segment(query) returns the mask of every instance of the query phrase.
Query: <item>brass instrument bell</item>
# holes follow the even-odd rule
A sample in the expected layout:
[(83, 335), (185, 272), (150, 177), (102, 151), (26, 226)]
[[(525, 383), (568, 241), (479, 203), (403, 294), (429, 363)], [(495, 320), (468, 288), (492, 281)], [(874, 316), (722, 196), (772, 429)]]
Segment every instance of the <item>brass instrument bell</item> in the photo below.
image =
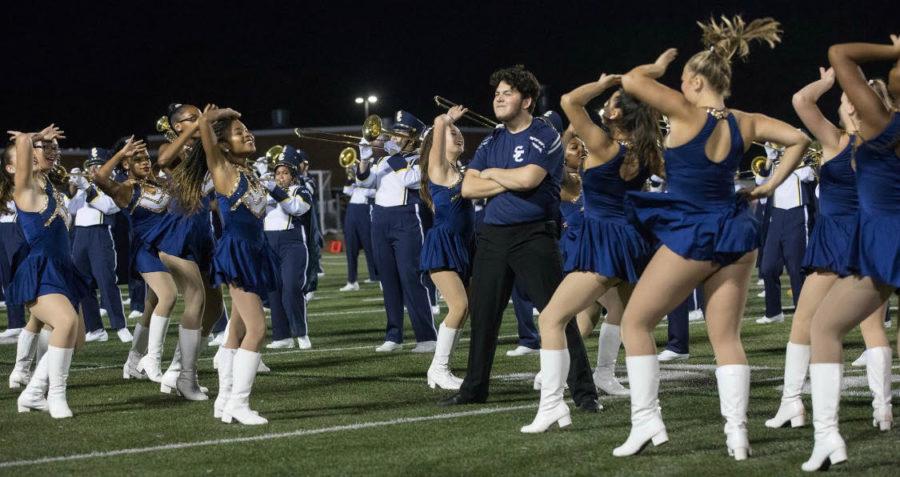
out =
[(156, 130), (161, 133), (162, 133), (167, 142), (173, 142), (178, 136), (176, 132), (172, 128), (168, 116), (162, 116), (157, 120), (156, 125)]
[(279, 156), (283, 155), (284, 147), (280, 145), (276, 145), (268, 149), (265, 155), (266, 161), (269, 171), (273, 172), (276, 168), (276, 162)]

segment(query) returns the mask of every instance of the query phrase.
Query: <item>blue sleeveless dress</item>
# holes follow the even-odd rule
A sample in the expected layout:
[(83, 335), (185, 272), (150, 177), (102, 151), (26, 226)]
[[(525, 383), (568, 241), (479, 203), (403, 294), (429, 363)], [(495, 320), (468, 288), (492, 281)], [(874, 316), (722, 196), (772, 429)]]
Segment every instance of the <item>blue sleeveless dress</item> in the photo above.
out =
[(140, 273), (167, 272), (167, 268), (159, 259), (157, 249), (150, 244), (155, 242), (160, 233), (165, 233), (165, 221), (169, 216), (166, 211), (170, 196), (163, 188), (155, 184), (148, 187), (144, 184), (135, 182), (132, 186), (133, 192), (132, 198), (126, 209), (132, 228), (133, 234), (130, 251), (130, 270)]
[(575, 201), (560, 200), (560, 210), (562, 217), (562, 227), (561, 236), (559, 242), (559, 247), (562, 260), (564, 264), (568, 257), (576, 253), (584, 224), (584, 190)]
[(633, 179), (626, 181), (621, 178), (620, 171), (627, 149), (620, 145), (618, 154), (611, 160), (604, 164), (587, 169), (583, 174), (584, 208), (584, 222), (575, 253), (570, 255), (564, 263), (564, 271), (569, 272), (576, 270), (594, 272), (602, 276), (618, 278), (632, 283), (636, 283), (648, 261), (652, 250), (649, 244), (627, 220), (622, 205), (627, 192), (639, 190), (650, 174), (644, 167)]
[(263, 219), (266, 210), (267, 192), (248, 169), (238, 168), (238, 182), (231, 195), (227, 196), (216, 193), (223, 224), (223, 232), (213, 254), (214, 285), (225, 284), (232, 284), (262, 297), (267, 296), (269, 292), (280, 288), (279, 259), (265, 237)]
[(67, 226), (70, 215), (61, 196), (47, 179), (45, 189), (48, 199), (45, 208), (38, 212), (26, 212), (18, 209), (18, 222), (21, 226), (27, 245), (20, 248), (11, 266), (12, 279), (6, 299), (11, 304), (23, 304), (31, 302), (44, 295), (58, 293), (67, 297), (76, 310), (82, 298), (90, 292), (89, 279), (78, 272), (72, 261), (70, 241)]
[(681, 257), (702, 261), (711, 261), (723, 266), (733, 263), (747, 253), (759, 247), (759, 222), (750, 209), (747, 200), (735, 193), (734, 186), (734, 174), (738, 169), (745, 146), (736, 120), (732, 113), (725, 116), (730, 131), (731, 147), (727, 157), (720, 163), (711, 162), (705, 154), (705, 147), (719, 120), (710, 112), (704, 126), (695, 138), (683, 145), (664, 150), (668, 190), (665, 194), (646, 192), (628, 192), (625, 201), (626, 215), (645, 237), (657, 240)]
[(192, 214), (186, 216), (179, 208), (176, 200), (171, 200), (169, 210), (164, 225), (159, 228), (155, 244), (157, 249), (171, 255), (194, 261), (202, 272), (211, 273), (211, 259), (215, 245), (210, 218), (210, 206), (213, 196), (213, 189), (211, 178), (207, 176), (202, 190), (201, 203), (199, 210)]
[(900, 159), (894, 151), (900, 142), (900, 113), (894, 113), (891, 121), (885, 130), (875, 137), (862, 143), (855, 151), (857, 186), (859, 201), (859, 214), (848, 250), (847, 265), (848, 270), (895, 287), (900, 287)]
[(439, 269), (455, 270), (466, 285), (471, 275), (471, 264), (474, 251), (474, 227), (475, 217), (474, 208), (470, 200), (461, 197), (461, 180), (449, 188), (429, 182), (429, 187), (434, 208), (434, 223), (425, 236), (419, 259), (419, 270), (424, 271)]
[(802, 266), (806, 273), (819, 269), (845, 274), (843, 270), (847, 257), (847, 252), (856, 224), (859, 204), (856, 187), (856, 174), (851, 165), (855, 137), (850, 135), (850, 142), (845, 149), (822, 166), (820, 172), (819, 213), (809, 239)]

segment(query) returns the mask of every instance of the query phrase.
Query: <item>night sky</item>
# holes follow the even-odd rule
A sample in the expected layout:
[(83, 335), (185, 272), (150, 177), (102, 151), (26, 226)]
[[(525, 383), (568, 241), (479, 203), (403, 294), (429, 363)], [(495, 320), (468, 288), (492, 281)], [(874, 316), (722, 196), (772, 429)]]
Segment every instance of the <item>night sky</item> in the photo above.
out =
[[(34, 4), (5, 7), (2, 14), (4, 57), (0, 122), (5, 129), (36, 130), (53, 121), (68, 131), (63, 147), (109, 146), (119, 135), (155, 133), (154, 124), (170, 102), (225, 104), (242, 112), (250, 129), (269, 127), (273, 108), (288, 108), (292, 127), (360, 124), (364, 109), (353, 101), (356, 96), (374, 93), (381, 99), (371, 111), (389, 116), (396, 109), (405, 108), (429, 123), (438, 112), (431, 98), (436, 93), (490, 115), (489, 75), (495, 68), (520, 63), (532, 70), (548, 90), (551, 108), (558, 108), (559, 95), (605, 73), (623, 73), (634, 66), (652, 61), (668, 47), (677, 47), (681, 54), (662, 81), (677, 87), (684, 61), (701, 48), (699, 28), (694, 23), (713, 14), (743, 13), (746, 20), (770, 15), (783, 23), (783, 42), (772, 51), (762, 44), (753, 47), (748, 63), (735, 63), (731, 107), (769, 114), (800, 126), (790, 104), (792, 93), (818, 77), (817, 66), (827, 64), (827, 47), (835, 42), (858, 41), (889, 42), (889, 33), (900, 33), (900, 7), (895, 0), (876, 2), (800, 2), (662, 2), (635, 1), (547, 2), (376, 2), (358, 3), (328, 2), (243, 2), (239, 3), (145, 2)], [(822, 103), (827, 114), (835, 118), (839, 94), (836, 87)], [(872, 76), (885, 76), (890, 65), (876, 64), (866, 70)]]

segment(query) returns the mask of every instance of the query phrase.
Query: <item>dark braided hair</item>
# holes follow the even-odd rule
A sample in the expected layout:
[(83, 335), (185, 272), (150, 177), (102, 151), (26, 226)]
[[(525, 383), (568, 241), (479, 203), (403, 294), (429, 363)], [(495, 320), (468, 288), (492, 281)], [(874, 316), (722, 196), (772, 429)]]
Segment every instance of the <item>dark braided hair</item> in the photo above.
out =
[[(208, 165), (206, 161), (206, 154), (199, 138), (191, 143), (189, 155), (171, 172), (170, 191), (184, 213), (190, 215), (199, 211), (202, 204), (201, 198), (204, 179), (208, 170)], [(226, 119), (214, 122), (212, 126), (217, 142), (226, 140), (228, 128), (234, 119)]]

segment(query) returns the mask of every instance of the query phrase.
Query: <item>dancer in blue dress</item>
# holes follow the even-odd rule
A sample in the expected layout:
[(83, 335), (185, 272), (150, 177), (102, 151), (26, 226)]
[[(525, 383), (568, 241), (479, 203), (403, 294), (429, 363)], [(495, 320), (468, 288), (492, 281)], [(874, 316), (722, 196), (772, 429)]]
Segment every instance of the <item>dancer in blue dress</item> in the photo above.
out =
[[(18, 399), (18, 412), (27, 412), (33, 409), (49, 411), (52, 418), (65, 418), (73, 416), (66, 399), (66, 382), (73, 353), (85, 342), (84, 324), (76, 312), (80, 299), (88, 293), (87, 279), (78, 273), (72, 261), (68, 230), (70, 216), (61, 193), (57, 190), (43, 170), (49, 170), (53, 160), (46, 156), (46, 149), (58, 150), (56, 138), (64, 138), (63, 132), (52, 125), (37, 133), (9, 132), (15, 142), (16, 156), (14, 171), (4, 166), (2, 174), (8, 182), (10, 171), (14, 176), (14, 188), (12, 193), (18, 213), (18, 218), (28, 246), (27, 251), (23, 248), (12, 264), (12, 276), (7, 303), (24, 304), (34, 318), (53, 329), (47, 351), (40, 359), (30, 381)], [(0, 204), (6, 205), (8, 197), (0, 197)]]
[[(158, 242), (158, 235), (164, 232), (163, 225), (167, 217), (167, 208), (170, 197), (165, 187), (154, 178), (150, 158), (144, 142), (131, 137), (125, 141), (111, 159), (101, 167), (95, 179), (96, 184), (123, 210), (130, 221), (133, 234), (130, 257), (130, 269), (140, 275), (149, 288), (146, 298), (146, 309), (152, 310), (152, 314), (144, 313), (135, 327), (132, 346), (123, 369), (123, 378), (148, 379), (147, 374), (141, 371), (139, 364), (148, 351), (149, 334), (148, 330), (153, 316), (168, 320), (175, 305), (177, 291), (174, 279), (158, 256), (158, 252), (151, 244)], [(113, 171), (121, 165), (127, 171), (128, 179), (121, 183), (112, 179)], [(187, 397), (195, 397), (196, 392), (185, 381), (180, 388)]]
[[(819, 212), (807, 246), (803, 266), (808, 272), (798, 299), (798, 305), (792, 320), (790, 338), (786, 348), (783, 392), (779, 408), (775, 416), (766, 422), (766, 427), (777, 428), (790, 422), (793, 428), (805, 425), (805, 411), (801, 397), (801, 391), (809, 365), (810, 353), (810, 334), (813, 315), (841, 272), (847, 257), (847, 251), (856, 222), (858, 211), (858, 195), (856, 189), (856, 174), (851, 164), (856, 143), (859, 119), (855, 108), (843, 94), (839, 111), (840, 128), (829, 121), (815, 103), (834, 85), (835, 77), (833, 68), (820, 68), (820, 79), (811, 83), (795, 94), (793, 100), (794, 108), (806, 127), (821, 142), (823, 159), (820, 168)], [(873, 403), (876, 419), (884, 430), (890, 430), (891, 420), (885, 420), (884, 408), (890, 406), (891, 351), (884, 329), (885, 303), (859, 325), (872, 360), (867, 363), (870, 388), (873, 392)], [(884, 82), (872, 82), (873, 89), (887, 106), (890, 102)]]
[[(168, 228), (154, 245), (159, 251), (159, 257), (172, 274), (181, 291), (184, 305), (179, 332), (185, 331), (190, 335), (199, 330), (201, 351), (205, 346), (213, 326), (223, 313), (224, 305), (220, 289), (212, 286), (211, 273), (211, 260), (215, 244), (213, 236), (210, 213), (215, 208), (212, 181), (202, 161), (195, 158), (200, 146), (198, 122), (200, 111), (196, 106), (185, 104), (171, 104), (167, 116), (174, 138), (170, 144), (161, 144), (159, 152), (159, 165), (167, 170), (170, 177), (169, 190), (172, 196), (169, 206)], [(177, 345), (172, 361), (164, 374), (153, 368), (149, 373), (152, 380), (160, 382), (160, 392), (171, 393), (183, 366), (181, 347)], [(151, 337), (155, 338), (161, 335), (151, 320)], [(165, 331), (163, 322), (159, 321), (163, 338)], [(147, 364), (152, 368), (157, 361)]]
[(464, 137), (454, 124), (467, 110), (460, 106), (454, 106), (446, 113), (435, 118), (433, 128), (426, 134), (421, 150), (421, 184), (419, 192), (423, 200), (434, 212), (434, 224), (426, 234), (419, 258), (419, 270), (428, 273), (447, 303), (448, 311), (438, 330), (434, 356), (426, 375), (429, 387), (458, 390), (463, 380), (452, 375), (449, 362), (468, 312), (468, 302), (466, 290), (471, 273), (471, 263), (474, 250), (474, 227), (475, 217), (472, 202), (461, 197), (462, 175), (457, 166), (457, 160), (464, 151)]
[[(900, 176), (900, 115), (897, 111), (897, 102), (885, 104), (867, 82), (860, 69), (859, 64), (874, 61), (896, 61), (890, 72), (888, 90), (896, 98), (900, 95), (900, 36), (892, 34), (890, 45), (855, 43), (835, 45), (829, 49), (828, 56), (838, 82), (859, 116), (858, 133), (863, 142), (854, 147), (859, 211), (847, 251), (847, 259), (840, 272), (849, 274), (838, 279), (831, 288), (814, 315), (811, 336), (810, 376), (815, 434), (815, 445), (809, 460), (802, 465), (803, 470), (812, 471), (845, 461), (847, 457), (846, 447), (838, 429), (838, 414), (842, 372), (842, 340), (847, 332), (878, 309), (900, 286)], [(876, 411), (873, 424), (892, 421), (891, 408), (888, 403), (884, 408)], [(889, 356), (878, 353), (867, 357), (890, 360)]]
[(718, 366), (716, 374), (728, 453), (741, 461), (750, 455), (746, 411), (749, 397), (750, 371), (740, 340), (740, 327), (759, 240), (759, 225), (745, 197), (736, 195), (733, 181), (745, 149), (754, 141), (771, 141), (786, 145), (781, 167), (775, 170), (771, 181), (748, 192), (749, 197), (769, 195), (796, 167), (811, 140), (794, 127), (766, 116), (726, 108), (725, 101), (730, 89), (732, 56), (747, 56), (750, 40), (765, 41), (772, 47), (780, 38), (779, 23), (768, 17), (747, 23), (739, 16), (701, 24), (706, 49), (690, 57), (681, 75), (681, 92), (657, 82), (678, 53), (673, 48), (666, 51), (654, 63), (637, 67), (621, 78), (625, 91), (659, 110), (670, 122), (664, 153), (668, 194), (629, 192), (625, 200), (626, 212), (641, 232), (662, 242), (638, 282), (623, 315), (622, 330), (631, 395), (631, 432), (626, 442), (612, 452), (616, 457), (637, 454), (651, 440), (656, 446), (669, 440), (658, 407), (659, 365), (653, 331), (664, 315), (680, 304), (701, 283), (707, 299), (706, 315), (708, 332)]
[(577, 240), (578, 245), (566, 258), (563, 269), (567, 273), (539, 317), (541, 336), (541, 400), (537, 415), (532, 424), (521, 428), (524, 433), (542, 432), (557, 421), (561, 427), (571, 422), (569, 409), (563, 400), (564, 381), (569, 372), (569, 358), (564, 327), (575, 315), (593, 304), (611, 288), (615, 288), (625, 304), (651, 252), (650, 246), (626, 220), (622, 206), (626, 190), (640, 190), (652, 170), (661, 169), (661, 156), (658, 144), (661, 137), (658, 125), (658, 113), (622, 91), (615, 91), (606, 103), (603, 121), (609, 129), (603, 129), (592, 121), (585, 108), (588, 102), (620, 82), (620, 75), (602, 75), (600, 80), (579, 87), (562, 97), (561, 105), (579, 137), (584, 140), (588, 152), (583, 171), (584, 222)]
[(247, 165), (247, 161), (256, 151), (254, 136), (239, 119), (240, 114), (229, 108), (220, 109), (212, 105), (206, 107), (198, 122), (203, 148), (194, 152), (202, 153), (214, 183), (223, 224), (223, 233), (213, 255), (214, 280), (217, 286), (227, 284), (237, 313), (232, 314), (229, 334), (218, 363), (219, 377), (219, 395), (216, 401), (214, 416), (220, 415), (223, 422), (229, 423), (234, 419), (246, 425), (264, 424), (268, 421), (249, 408), (249, 397), (261, 358), (259, 351), (266, 332), (265, 316), (261, 296), (280, 287), (277, 255), (269, 245), (264, 234), (263, 219), (266, 210), (267, 192)]

